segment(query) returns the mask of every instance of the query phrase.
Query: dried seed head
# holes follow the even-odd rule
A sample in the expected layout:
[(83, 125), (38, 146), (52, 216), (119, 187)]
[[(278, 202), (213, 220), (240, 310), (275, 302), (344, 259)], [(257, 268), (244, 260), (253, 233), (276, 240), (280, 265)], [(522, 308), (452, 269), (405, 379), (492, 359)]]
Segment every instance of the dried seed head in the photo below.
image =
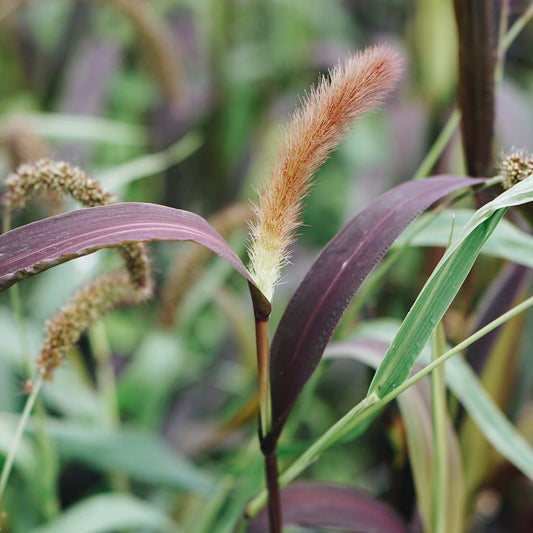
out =
[[(153, 282), (150, 271), (150, 265), (145, 246), (139, 243), (128, 243), (120, 246), (119, 250), (124, 260), (126, 271), (100, 277), (85, 288), (78, 291), (73, 297), (46, 326), (45, 341), (38, 361), (39, 369), (47, 379), (51, 379), (53, 370), (60, 365), (65, 355), (79, 339), (80, 335), (104, 314), (115, 308), (139, 303), (148, 299), (153, 294)], [(31, 196), (41, 192), (57, 191), (72, 197), (87, 207), (106, 205), (116, 201), (115, 196), (104, 191), (98, 182), (92, 179), (80, 169), (65, 162), (54, 162), (42, 159), (33, 164), (23, 164), (6, 181), (6, 188), (2, 196), (2, 203), (9, 209), (18, 209), (23, 207)]]
[(151, 296), (151, 286), (140, 289), (134, 286), (128, 274), (123, 271), (99, 277), (89, 285), (79, 290), (71, 299), (46, 325), (45, 339), (38, 362), (38, 367), (46, 379), (51, 379), (53, 372), (62, 362), (65, 356), (73, 347), (79, 339), (82, 333), (88, 329), (93, 323), (106, 313), (116, 308), (141, 303)]
[(2, 196), (2, 204), (9, 209), (14, 210), (23, 208), (30, 197), (38, 193), (52, 191), (60, 192), (73, 198), (86, 207), (105, 205), (115, 202), (116, 198), (110, 193), (104, 192), (98, 182), (92, 179), (80, 169), (62, 161), (57, 162), (46, 159), (41, 159), (32, 164), (23, 164), (18, 167), (15, 173), (9, 176), (4, 184), (5, 190)]
[(503, 188), (507, 190), (509, 188), (533, 174), (533, 157), (524, 151), (522, 150), (516, 150), (504, 157), (499, 166), (499, 170), (504, 179)]
[(252, 227), (252, 238), (250, 248), (250, 259), (252, 275), (262, 291), (270, 300), (279, 277), (281, 268), (288, 260), (287, 248), (293, 242), (296, 228), (302, 224), (300, 218), (303, 199), (308, 192), (313, 174), (324, 162), (329, 154), (346, 135), (352, 123), (366, 111), (378, 105), (395, 86), (401, 74), (401, 62), (396, 52), (387, 46), (377, 46), (351, 56), (331, 70), (329, 80), (322, 78), (317, 87), (311, 89), (286, 127), (279, 149), (279, 154), (271, 166), (270, 175), (263, 187), (256, 207), (256, 220)]

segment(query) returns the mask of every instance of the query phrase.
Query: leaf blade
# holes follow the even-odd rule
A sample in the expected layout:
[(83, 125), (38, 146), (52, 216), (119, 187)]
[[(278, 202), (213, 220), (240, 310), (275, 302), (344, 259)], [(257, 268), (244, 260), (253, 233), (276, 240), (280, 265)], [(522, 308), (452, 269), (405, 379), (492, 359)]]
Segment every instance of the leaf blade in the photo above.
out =
[[(455, 190), (483, 182), (475, 179), (450, 176), (439, 176), (422, 181), (404, 183), (386, 193), (357, 215), (338, 233), (320, 254), (293, 296), (280, 321), (272, 342), (271, 355), (271, 371), (273, 428), (268, 438), (277, 438), (293, 404), (319, 362), (324, 349), (347, 305), (365, 278), (377, 264), (395, 240), (414, 218), (433, 203)], [(358, 243), (354, 248), (352, 242)]]
[(174, 241), (190, 240), (210, 249), (230, 264), (248, 282), (256, 315), (265, 318), (270, 314), (270, 304), (256, 286), (244, 265), (222, 237), (202, 217), (189, 212), (155, 204), (133, 203), (122, 203), (77, 210), (38, 221), (12, 230), (0, 236), (0, 291), (19, 281), (74, 258), (89, 254), (102, 248), (114, 247), (126, 242), (145, 242), (165, 240)]
[[(308, 482), (291, 485), (282, 491), (283, 505), (283, 526), (289, 525), (313, 528), (330, 528), (342, 531), (371, 531), (375, 533), (407, 533), (407, 527), (391, 508), (375, 499), (369, 494), (359, 489), (337, 485), (321, 483)], [(252, 520), (246, 533), (264, 533), (268, 530), (267, 512), (265, 508)]]
[(405, 318), (382, 363), (376, 373), (369, 388), (368, 395), (374, 395), (380, 398), (391, 392), (407, 378), (417, 358), (435, 326), (442, 317), (460, 288), (485, 242), (497, 226), (508, 208), (526, 203), (533, 199), (533, 176), (530, 176), (475, 212), (457, 239), (455, 239), (433, 271)]

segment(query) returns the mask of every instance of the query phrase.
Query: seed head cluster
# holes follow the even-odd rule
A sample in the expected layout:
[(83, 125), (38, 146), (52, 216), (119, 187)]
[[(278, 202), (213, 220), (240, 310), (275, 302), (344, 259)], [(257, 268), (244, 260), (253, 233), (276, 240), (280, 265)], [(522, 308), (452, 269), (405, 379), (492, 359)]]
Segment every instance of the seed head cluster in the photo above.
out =
[[(139, 243), (128, 243), (118, 247), (126, 266), (125, 270), (99, 277), (88, 286), (75, 293), (70, 300), (46, 325), (45, 340), (38, 362), (39, 369), (47, 379), (51, 379), (53, 372), (61, 363), (64, 357), (89, 327), (104, 314), (117, 307), (136, 304), (145, 301), (153, 294), (153, 283), (150, 270), (150, 262), (144, 245)], [(6, 181), (1, 203), (10, 211), (24, 207), (29, 198), (37, 193), (55, 191), (70, 196), (86, 207), (91, 207), (113, 203), (117, 200), (114, 195), (103, 190), (98, 182), (90, 177), (80, 169), (65, 162), (56, 162), (42, 159), (33, 164), (23, 164)]]
[(396, 52), (387, 46), (376, 46), (350, 56), (330, 71), (329, 79), (323, 78), (305, 97), (300, 108), (294, 113), (285, 129), (279, 148), (279, 155), (272, 163), (268, 177), (260, 192), (258, 203), (254, 207), (256, 218), (252, 226), (252, 237), (249, 249), (251, 271), (255, 281), (267, 298), (271, 299), (282, 268), (289, 260), (287, 249), (295, 237), (295, 231), (301, 224), (302, 202), (309, 190), (313, 175), (324, 162), (330, 153), (347, 134), (351, 125), (366, 111), (377, 106), (395, 86), (402, 71), (401, 62)]
[(533, 174), (533, 157), (522, 150), (518, 150), (509, 154), (503, 158), (499, 166), (499, 170), (504, 179), (503, 186), (506, 190)]
[(147, 299), (152, 294), (149, 288), (135, 290), (129, 276), (126, 272), (118, 272), (101, 276), (85, 287), (79, 290), (63, 308), (51, 319), (46, 324), (45, 338), (38, 361), (38, 368), (43, 374), (45, 379), (51, 379), (53, 372), (62, 362), (65, 357), (79, 339), (80, 335), (105, 314), (116, 308), (138, 304)]
[(47, 159), (41, 159), (36, 162), (23, 164), (18, 167), (15, 173), (10, 175), (4, 183), (5, 190), (2, 197), (2, 202), (4, 206), (14, 210), (23, 208), (30, 197), (39, 193), (53, 191), (62, 193), (73, 198), (86, 207), (91, 207), (113, 203), (116, 199), (113, 194), (104, 191), (96, 180), (91, 179), (87, 174), (80, 169), (62, 161), (51, 161)]

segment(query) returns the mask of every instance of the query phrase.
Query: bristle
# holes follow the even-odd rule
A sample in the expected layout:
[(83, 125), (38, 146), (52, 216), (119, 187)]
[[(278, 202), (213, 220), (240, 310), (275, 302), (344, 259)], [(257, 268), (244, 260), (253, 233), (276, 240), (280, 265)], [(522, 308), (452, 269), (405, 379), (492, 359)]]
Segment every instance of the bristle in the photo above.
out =
[(287, 248), (293, 242), (296, 228), (301, 225), (302, 202), (310, 187), (312, 176), (328, 157), (330, 153), (347, 134), (351, 125), (366, 111), (379, 105), (396, 84), (401, 74), (401, 62), (396, 52), (387, 46), (377, 46), (351, 56), (331, 70), (329, 80), (323, 79), (303, 100), (302, 107), (295, 112), (285, 130), (279, 149), (279, 155), (271, 166), (269, 179), (264, 186), (255, 209), (256, 220), (252, 227), (252, 239), (250, 249), (251, 270), (256, 282), (267, 298), (271, 299), (282, 268), (289, 258)]

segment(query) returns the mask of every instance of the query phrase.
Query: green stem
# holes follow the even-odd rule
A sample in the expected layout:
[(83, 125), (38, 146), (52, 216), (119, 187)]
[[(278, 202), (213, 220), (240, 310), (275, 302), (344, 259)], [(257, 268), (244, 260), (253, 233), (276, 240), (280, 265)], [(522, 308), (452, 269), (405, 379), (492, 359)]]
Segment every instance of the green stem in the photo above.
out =
[(461, 121), (461, 112), (457, 109), (455, 109), (422, 162), (415, 173), (413, 179), (418, 180), (427, 177), (437, 162)]
[[(426, 376), (446, 361), (504, 323), (520, 313), (533, 306), (533, 296), (532, 296), (491, 322), (451, 349), (433, 361), (417, 373), (403, 382), (394, 390), (381, 398), (374, 394), (366, 397), (328, 430), (289, 467), (279, 478), (280, 486), (285, 486), (292, 481), (312, 463), (318, 458), (321, 453), (334, 444), (361, 423), (380, 411), (383, 407), (421, 379)], [(254, 517), (267, 502), (267, 491), (262, 491), (247, 506), (246, 513), (248, 517)]]
[[(51, 521), (57, 514), (59, 510), (59, 504), (56, 489), (57, 470), (58, 466), (57, 456), (46, 427), (46, 412), (41, 399), (37, 398), (35, 404), (37, 416), (37, 438), (41, 452), (41, 459), (43, 463), (42, 477), (44, 488), (43, 503), (44, 516)], [(11, 304), (16, 320), (24, 376), (31, 376), (32, 370), (26, 323), (24, 316), (19, 284), (15, 284), (8, 290)], [(11, 229), (11, 210), (6, 206), (2, 219), (2, 232), (5, 233)]]
[(504, 45), (506, 33), (508, 28), (509, 12), (509, 4), (510, 0), (502, 0), (500, 14), (500, 20), (498, 36), (498, 41), (495, 74), (495, 84), (499, 84), (503, 77), (503, 72), (505, 60), (505, 52), (506, 50)]
[(93, 326), (88, 334), (91, 348), (97, 364), (96, 373), (97, 386), (104, 399), (106, 410), (106, 416), (110, 427), (116, 427), (119, 422), (119, 410), (117, 400), (116, 386), (112, 361), (112, 356), (104, 324), (100, 319)]
[(520, 33), (533, 17), (533, 4), (532, 2), (524, 12), (515, 22), (510, 28), (504, 38), (502, 47), (504, 51), (507, 51), (508, 49)]
[(33, 407), (43, 382), (43, 377), (40, 373), (27, 400), (16, 430), (13, 442), (11, 446), (0, 476), (0, 502), (1, 502), (7, 483), (21, 439)]
[[(447, 420), (444, 364), (431, 373), (431, 395), (433, 438), (432, 489), (432, 520), (434, 533), (446, 533), (447, 519), (446, 511), (448, 498), (447, 489), (448, 485), (447, 472), (448, 468), (447, 455), (447, 440), (446, 425)], [(445, 352), (445, 338), (442, 323), (439, 323), (432, 336), (432, 360), (437, 360), (440, 354)]]
[[(107, 424), (110, 429), (116, 429), (120, 424), (120, 416), (117, 398), (117, 394), (115, 378), (112, 363), (112, 354), (104, 324), (102, 320), (98, 320), (88, 333), (92, 351), (97, 364), (96, 371), (97, 387), (103, 399)], [(109, 480), (113, 489), (120, 492), (125, 492), (129, 491), (129, 481), (126, 475), (120, 472), (114, 471), (109, 472)]]

